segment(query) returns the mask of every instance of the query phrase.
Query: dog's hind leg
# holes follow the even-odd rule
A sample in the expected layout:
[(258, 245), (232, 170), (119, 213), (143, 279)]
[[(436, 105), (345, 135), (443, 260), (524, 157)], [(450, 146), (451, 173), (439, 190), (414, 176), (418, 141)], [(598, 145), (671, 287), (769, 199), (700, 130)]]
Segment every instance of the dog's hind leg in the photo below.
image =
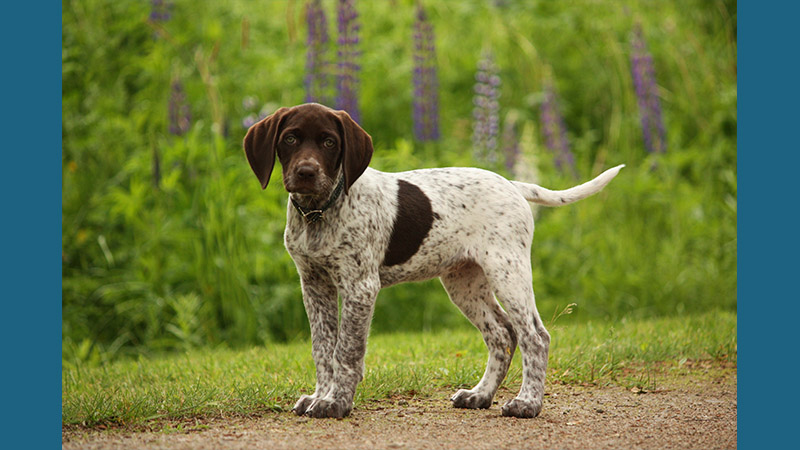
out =
[(481, 267), (474, 263), (469, 263), (458, 267), (440, 278), (451, 300), (482, 334), (489, 353), (488, 360), (484, 375), (478, 384), (470, 390), (462, 389), (456, 392), (451, 399), (455, 408), (489, 408), (496, 392), (506, 375), (516, 347), (516, 337), (511, 323), (507, 315), (495, 299)]
[(532, 284), (531, 270), (529, 257), (523, 251), (516, 256), (498, 252), (494, 262), (484, 265), (491, 288), (506, 310), (517, 336), (523, 364), (523, 380), (519, 394), (502, 407), (502, 415), (524, 418), (531, 418), (537, 416), (542, 408), (546, 370), (550, 340), (550, 336), (544, 326), (536, 308)]

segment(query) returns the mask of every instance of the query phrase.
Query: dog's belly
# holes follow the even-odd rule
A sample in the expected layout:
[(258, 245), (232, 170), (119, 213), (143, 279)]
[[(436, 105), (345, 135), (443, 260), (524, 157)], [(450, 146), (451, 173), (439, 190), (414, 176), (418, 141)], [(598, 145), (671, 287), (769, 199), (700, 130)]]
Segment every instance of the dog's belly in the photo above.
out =
[(446, 271), (447, 265), (438, 266), (421, 264), (415, 265), (410, 263), (388, 267), (383, 265), (379, 270), (381, 287), (386, 287), (400, 283), (414, 281), (422, 281), (437, 277)]
[(441, 276), (469, 259), (464, 247), (451, 239), (447, 239), (434, 231), (425, 241), (424, 245), (407, 262), (392, 266), (380, 265), (379, 270), (381, 286), (385, 287), (404, 282), (423, 281)]

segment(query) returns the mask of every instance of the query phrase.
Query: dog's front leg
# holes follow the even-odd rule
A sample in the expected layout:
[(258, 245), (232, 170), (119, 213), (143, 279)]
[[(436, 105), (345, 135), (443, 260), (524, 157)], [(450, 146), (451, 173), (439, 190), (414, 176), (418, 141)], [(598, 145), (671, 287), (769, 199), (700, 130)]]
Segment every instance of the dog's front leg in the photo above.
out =
[(316, 369), (316, 389), (312, 395), (302, 395), (291, 410), (298, 415), (305, 414), (314, 401), (326, 395), (330, 390), (333, 383), (333, 354), (336, 347), (337, 339), (338, 309), (338, 294), (335, 286), (325, 270), (318, 268), (305, 267), (301, 264), (296, 264), (301, 278), (303, 301), (310, 325), (312, 344), (312, 355)]
[(316, 399), (305, 413), (313, 417), (345, 417), (351, 413), (356, 388), (364, 375), (364, 358), (366, 350), (367, 340), (375, 302), (380, 286), (380, 279), (376, 276), (352, 277), (355, 281), (349, 281), (351, 286), (340, 286), (339, 290), (342, 294), (342, 306), (340, 327), (333, 358), (333, 383), (329, 392), (324, 397)]

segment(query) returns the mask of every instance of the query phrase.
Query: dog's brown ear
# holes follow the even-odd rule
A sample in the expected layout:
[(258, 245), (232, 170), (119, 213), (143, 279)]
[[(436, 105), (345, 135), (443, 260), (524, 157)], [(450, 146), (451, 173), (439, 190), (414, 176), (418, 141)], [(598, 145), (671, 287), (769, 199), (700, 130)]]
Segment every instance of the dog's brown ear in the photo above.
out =
[(243, 144), (247, 159), (253, 171), (258, 178), (263, 189), (265, 189), (269, 181), (274, 166), (276, 151), (276, 144), (282, 120), (285, 116), (289, 108), (280, 108), (271, 115), (250, 127), (244, 139)]
[(373, 148), (371, 136), (362, 129), (350, 116), (346, 111), (336, 111), (339, 121), (342, 138), (342, 166), (345, 182), (345, 193), (347, 193), (354, 182), (361, 176), (368, 166), (373, 153)]

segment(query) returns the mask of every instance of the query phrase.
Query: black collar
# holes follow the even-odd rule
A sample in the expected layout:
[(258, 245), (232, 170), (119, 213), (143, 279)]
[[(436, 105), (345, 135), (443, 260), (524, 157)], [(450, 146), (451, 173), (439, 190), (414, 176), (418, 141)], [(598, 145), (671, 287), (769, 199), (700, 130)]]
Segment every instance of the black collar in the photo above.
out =
[(290, 197), (291, 202), (295, 208), (305, 219), (307, 223), (314, 223), (323, 218), (323, 213), (333, 205), (340, 195), (344, 186), (344, 178), (342, 175), (339, 181), (327, 203), (318, 209), (312, 209), (301, 206), (295, 199)]

